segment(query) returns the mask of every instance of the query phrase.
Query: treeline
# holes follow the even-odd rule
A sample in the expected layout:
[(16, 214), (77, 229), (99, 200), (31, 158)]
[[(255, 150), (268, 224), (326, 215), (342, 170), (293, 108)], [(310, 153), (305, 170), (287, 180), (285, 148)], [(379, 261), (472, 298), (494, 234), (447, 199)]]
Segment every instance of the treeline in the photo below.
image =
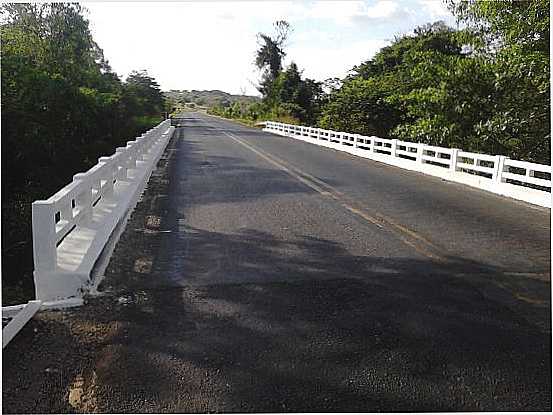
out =
[(285, 53), (283, 48), (289, 29), (286, 22), (277, 22), (275, 36), (260, 34), (260, 47), (257, 52), (256, 65), (263, 70), (259, 90), (263, 96), (263, 103), (252, 106), (214, 109), (226, 116), (256, 120), (271, 119), (387, 138), (395, 138), (447, 147), (458, 147), (469, 151), (506, 155), (512, 158), (550, 164), (549, 0), (533, 0), (529, 1), (449, 1), (448, 6), (465, 28), (456, 30), (439, 21), (416, 28), (412, 34), (396, 38), (391, 45), (383, 48), (371, 59), (354, 67), (344, 79), (330, 79), (323, 83), (301, 78), (301, 74), (293, 62), (286, 70), (280, 66)]
[(260, 98), (255, 96), (239, 95), (234, 95), (218, 90), (181, 90), (172, 90), (164, 92), (164, 96), (171, 102), (174, 107), (183, 107), (187, 106), (192, 107), (213, 107), (217, 106), (222, 107), (229, 107), (236, 102), (246, 105), (259, 102)]
[(112, 154), (116, 148), (161, 121), (165, 104), (158, 83), (144, 71), (132, 72), (124, 82), (112, 71), (101, 50), (91, 36), (83, 8), (79, 4), (52, 3), (48, 4), (4, 4), (1, 9), (2, 21), (0, 25), (2, 69), (1, 73), (2, 193), (2, 269), (3, 301), (8, 303), (27, 300), (33, 297), (32, 268), (31, 204), (34, 200), (47, 198), (72, 180), (72, 175), (86, 170), (96, 163), (100, 156)]

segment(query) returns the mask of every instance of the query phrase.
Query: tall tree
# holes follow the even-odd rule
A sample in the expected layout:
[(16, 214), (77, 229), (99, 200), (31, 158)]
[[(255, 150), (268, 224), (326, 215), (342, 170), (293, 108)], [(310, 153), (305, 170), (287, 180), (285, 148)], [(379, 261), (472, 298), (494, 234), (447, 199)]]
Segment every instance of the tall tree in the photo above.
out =
[(287, 111), (295, 118), (302, 122), (310, 124), (315, 124), (318, 117), (321, 103), (324, 95), (322, 89), (321, 83), (315, 81), (310, 79), (302, 79), (302, 74), (296, 64), (292, 62), (285, 71), (281, 72), (273, 84), (273, 93), (275, 101), (282, 109)]
[(255, 58), (255, 64), (258, 69), (262, 71), (262, 76), (258, 90), (265, 96), (270, 94), (272, 83), (275, 81), (282, 69), (282, 61), (286, 54), (284, 50), (285, 45), (291, 30), (289, 23), (283, 20), (274, 23), (275, 34), (272, 36), (261, 33), (258, 34), (258, 47)]
[(147, 114), (151, 115), (160, 113), (163, 109), (164, 105), (164, 99), (159, 85), (154, 78), (149, 75), (145, 69), (140, 71), (134, 71), (130, 73), (125, 82), (125, 89), (129, 97), (133, 101), (128, 104), (134, 105), (134, 111), (143, 114)]
[(395, 39), (391, 45), (383, 48), (371, 59), (353, 68), (350, 75), (345, 78), (341, 88), (333, 91), (324, 110), (321, 125), (326, 128), (333, 128), (384, 137), (393, 137), (403, 133), (411, 135), (410, 139), (447, 144), (437, 137), (429, 136), (427, 131), (416, 134), (414, 129), (407, 131), (396, 129), (402, 124), (411, 125), (427, 115), (419, 113), (421, 108), (410, 107), (406, 97), (413, 91), (425, 92), (435, 91), (444, 72), (444, 64), (450, 59), (461, 56), (461, 46), (454, 30), (440, 21), (416, 28), (413, 35), (407, 35)]

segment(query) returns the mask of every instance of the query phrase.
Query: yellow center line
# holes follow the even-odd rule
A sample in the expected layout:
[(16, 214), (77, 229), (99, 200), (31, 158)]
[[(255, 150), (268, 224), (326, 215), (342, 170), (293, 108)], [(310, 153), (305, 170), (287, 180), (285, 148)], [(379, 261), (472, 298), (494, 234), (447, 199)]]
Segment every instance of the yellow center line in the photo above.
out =
[[(414, 249), (420, 254), (432, 260), (442, 262), (446, 261), (445, 256), (432, 251), (437, 250), (435, 246), (419, 235), (403, 226), (389, 220), (382, 215), (378, 217), (373, 216), (364, 211), (353, 206), (353, 203), (348, 203), (345, 199), (343, 193), (337, 191), (331, 186), (319, 179), (317, 179), (295, 167), (288, 166), (281, 160), (274, 156), (270, 156), (254, 147), (232, 134), (220, 129), (221, 132), (236, 142), (247, 148), (271, 164), (286, 172), (297, 180), (314, 190), (321, 195), (332, 199), (340, 203), (340, 205), (350, 212), (364, 220), (376, 226), (380, 229), (384, 229), (384, 225), (388, 225), (399, 234), (399, 239), (404, 243)], [(416, 240), (409, 240), (410, 237)]]
[[(327, 183), (295, 167), (273, 155), (269, 155), (244, 141), (235, 135), (224, 130), (215, 125), (210, 124), (206, 122), (206, 124), (218, 130), (236, 142), (247, 148), (271, 164), (286, 172), (297, 180), (323, 196), (334, 200), (351, 213), (376, 226), (380, 229), (386, 228), (396, 234), (402, 242), (412, 248), (417, 252), (435, 262), (444, 263), (450, 262), (448, 258), (449, 255), (430, 241), (412, 230), (390, 218), (378, 212), (376, 212), (371, 215), (361, 209), (353, 205), (360, 205)], [(530, 272), (504, 272), (498, 271), (498, 273), (507, 276), (520, 276), (545, 281), (550, 281), (550, 273)], [(513, 293), (517, 298), (522, 299), (519, 293)], [(531, 299), (524, 298), (525, 302)], [(538, 302), (541, 300), (532, 300)]]

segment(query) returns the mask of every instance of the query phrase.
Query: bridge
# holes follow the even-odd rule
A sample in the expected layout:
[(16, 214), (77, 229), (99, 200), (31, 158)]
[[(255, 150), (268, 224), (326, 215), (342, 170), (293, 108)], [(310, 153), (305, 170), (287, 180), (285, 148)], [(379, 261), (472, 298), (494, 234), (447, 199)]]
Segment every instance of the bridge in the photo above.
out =
[[(550, 208), (517, 200), (540, 191), (528, 187), (508, 198), (481, 186), (481, 174), (462, 184), (451, 171), (452, 152), (436, 149), (426, 152), (413, 145), (380, 141), (384, 156), (388, 148), (420, 162), (425, 156), (431, 169), (445, 168), (449, 177), (389, 163), (378, 155), (370, 159), (331, 147), (350, 137), (326, 136), (325, 145), (313, 145), (312, 130), (272, 123), (263, 131), (192, 111), (162, 126), (101, 162), (93, 176), (77, 176), (74, 186), (35, 211), (55, 219), (47, 240), (40, 248), (37, 290), (37, 299), (53, 304), (77, 299), (80, 306), (57, 311), (42, 309), (4, 349), (3, 396), (4, 412), (272, 412), (501, 411), (551, 410)], [(509, 161), (495, 158), (479, 163), (475, 154), (472, 168), (498, 180), (497, 166)], [(540, 183), (539, 166), (530, 166), (524, 175), (529, 183)], [(92, 197), (81, 201), (82, 185)], [(137, 204), (131, 214), (119, 207)], [(379, 141), (364, 144), (372, 153)], [(79, 296), (85, 285), (89, 291), (82, 301)], [(85, 227), (76, 216), (88, 218)]]

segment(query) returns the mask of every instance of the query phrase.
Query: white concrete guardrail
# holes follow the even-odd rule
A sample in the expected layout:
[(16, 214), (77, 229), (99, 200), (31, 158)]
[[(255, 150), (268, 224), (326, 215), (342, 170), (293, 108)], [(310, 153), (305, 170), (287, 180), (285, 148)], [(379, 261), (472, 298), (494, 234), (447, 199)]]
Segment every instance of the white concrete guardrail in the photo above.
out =
[(46, 200), (32, 202), (32, 218), (35, 291), (36, 299), (25, 304), (2, 307), (2, 347), (4, 348), (38, 310), (51, 309), (81, 305), (83, 292), (90, 286), (91, 272), (115, 228), (135, 205), (174, 131), (170, 120), (165, 120), (133, 141), (128, 141), (126, 147), (117, 148), (112, 156), (100, 158), (98, 163), (86, 172), (74, 175), (72, 182)]
[(32, 218), (35, 292), (37, 300), (49, 301), (81, 296), (82, 290), (90, 284), (90, 273), (115, 227), (135, 205), (151, 174), (172, 135), (175, 128), (170, 126), (170, 120), (166, 120), (135, 140), (127, 142), (126, 147), (117, 148), (115, 153), (108, 157), (101, 157), (98, 163), (86, 172), (75, 175), (71, 183), (46, 200), (36, 201), (32, 204)]
[(467, 152), (457, 149), (432, 146), (421, 143), (408, 142), (395, 139), (384, 139), (376, 137), (295, 125), (267, 121), (263, 130), (269, 132), (302, 140), (314, 144), (346, 152), (355, 155), (414, 171), (420, 172), (482, 189), (491, 192), (545, 207), (551, 208), (551, 166), (515, 160), (499, 155), (491, 155)]

